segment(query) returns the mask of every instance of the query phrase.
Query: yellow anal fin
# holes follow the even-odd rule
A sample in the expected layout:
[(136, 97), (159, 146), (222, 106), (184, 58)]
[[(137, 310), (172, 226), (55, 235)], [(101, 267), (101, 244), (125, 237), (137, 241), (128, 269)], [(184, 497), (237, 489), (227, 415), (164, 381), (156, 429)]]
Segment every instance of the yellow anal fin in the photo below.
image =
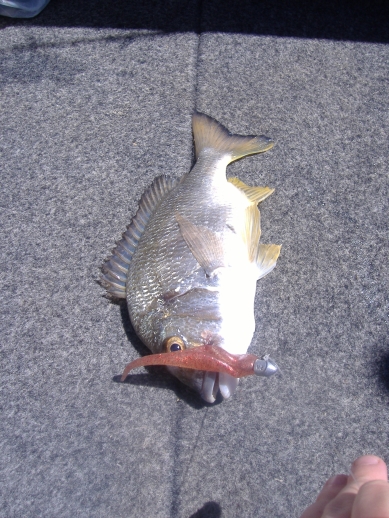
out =
[(247, 185), (237, 177), (232, 177), (227, 180), (236, 187), (246, 195), (250, 202), (257, 204), (261, 202), (274, 192), (274, 189), (267, 187), (258, 186), (252, 187)]
[(211, 276), (213, 271), (218, 268), (226, 266), (224, 255), (224, 249), (222, 240), (217, 233), (206, 227), (194, 225), (187, 219), (178, 213), (175, 216), (179, 225), (181, 233), (186, 243), (197, 261), (205, 271), (207, 275)]
[(257, 251), (261, 234), (260, 217), (260, 213), (256, 205), (253, 204), (246, 208), (245, 215), (245, 225), (243, 231), (243, 239), (246, 244), (249, 258), (250, 262), (254, 262), (256, 259)]
[(281, 246), (273, 244), (258, 244), (256, 259), (258, 270), (258, 279), (263, 277), (273, 270), (276, 265), (277, 260), (281, 250)]

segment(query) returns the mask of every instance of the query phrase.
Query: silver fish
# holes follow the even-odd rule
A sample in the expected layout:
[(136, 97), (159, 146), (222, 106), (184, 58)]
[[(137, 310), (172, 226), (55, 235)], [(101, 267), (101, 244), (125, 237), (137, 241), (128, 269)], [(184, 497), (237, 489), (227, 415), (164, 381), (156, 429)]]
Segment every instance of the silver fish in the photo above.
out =
[[(111, 297), (126, 299), (132, 324), (138, 336), (154, 354), (167, 353), (163, 362), (176, 377), (199, 392), (206, 401), (214, 403), (218, 390), (225, 399), (236, 391), (241, 371), (212, 368), (214, 357), (223, 357), (220, 363), (228, 363), (228, 358), (256, 361), (246, 354), (254, 332), (254, 302), (257, 281), (275, 267), (281, 246), (260, 244), (260, 215), (257, 205), (274, 191), (268, 187), (249, 187), (237, 178), (226, 179), (226, 168), (229, 163), (248, 155), (264, 152), (273, 147), (273, 141), (265, 136), (247, 136), (233, 135), (216, 120), (196, 112), (193, 116), (193, 128), (196, 156), (196, 164), (190, 172), (178, 180), (164, 176), (158, 177), (140, 199), (138, 212), (102, 269), (102, 283)], [(198, 354), (202, 346), (209, 359), (199, 363), (193, 357)], [(169, 362), (170, 355), (175, 359), (184, 350), (186, 355), (182, 363)], [(259, 367), (267, 372), (277, 370), (270, 362)], [(147, 364), (139, 359), (138, 364)]]

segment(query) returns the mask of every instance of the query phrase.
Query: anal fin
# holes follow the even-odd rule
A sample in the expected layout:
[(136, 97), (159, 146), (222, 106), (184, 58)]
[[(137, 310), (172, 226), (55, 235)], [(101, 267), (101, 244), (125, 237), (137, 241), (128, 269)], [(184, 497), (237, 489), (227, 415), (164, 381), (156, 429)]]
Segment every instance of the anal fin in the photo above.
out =
[(255, 261), (259, 242), (261, 234), (260, 219), (260, 212), (257, 207), (257, 206), (253, 204), (246, 208), (245, 215), (245, 225), (243, 235), (243, 239), (246, 244), (248, 252), (248, 256), (250, 261), (251, 262)]
[(261, 202), (274, 192), (274, 190), (266, 186), (265, 187), (259, 186), (252, 187), (247, 185), (237, 177), (228, 178), (228, 182), (236, 187), (245, 194), (249, 201), (253, 203), (257, 204)]
[(273, 244), (258, 244), (256, 259), (256, 263), (258, 268), (258, 279), (263, 277), (273, 270), (276, 265), (277, 260), (281, 250), (281, 246)]

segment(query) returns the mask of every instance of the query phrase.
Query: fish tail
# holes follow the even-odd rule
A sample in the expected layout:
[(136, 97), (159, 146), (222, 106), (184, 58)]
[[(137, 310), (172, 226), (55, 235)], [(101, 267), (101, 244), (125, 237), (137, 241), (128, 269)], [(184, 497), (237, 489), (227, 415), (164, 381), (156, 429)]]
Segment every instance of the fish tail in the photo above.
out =
[(245, 156), (263, 152), (273, 147), (274, 143), (271, 139), (263, 135), (259, 136), (244, 136), (232, 134), (222, 125), (207, 115), (195, 112), (192, 119), (193, 131), (197, 159), (202, 152), (207, 149), (215, 150), (225, 156), (230, 156), (230, 162), (237, 160)]

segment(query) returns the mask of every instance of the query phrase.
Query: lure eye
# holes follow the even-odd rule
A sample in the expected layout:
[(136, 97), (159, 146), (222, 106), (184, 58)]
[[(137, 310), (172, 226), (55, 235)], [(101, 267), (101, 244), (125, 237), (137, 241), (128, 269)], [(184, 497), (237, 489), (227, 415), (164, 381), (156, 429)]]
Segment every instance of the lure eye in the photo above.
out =
[(183, 341), (180, 337), (170, 337), (165, 341), (164, 348), (165, 352), (177, 352), (185, 349), (185, 347)]

